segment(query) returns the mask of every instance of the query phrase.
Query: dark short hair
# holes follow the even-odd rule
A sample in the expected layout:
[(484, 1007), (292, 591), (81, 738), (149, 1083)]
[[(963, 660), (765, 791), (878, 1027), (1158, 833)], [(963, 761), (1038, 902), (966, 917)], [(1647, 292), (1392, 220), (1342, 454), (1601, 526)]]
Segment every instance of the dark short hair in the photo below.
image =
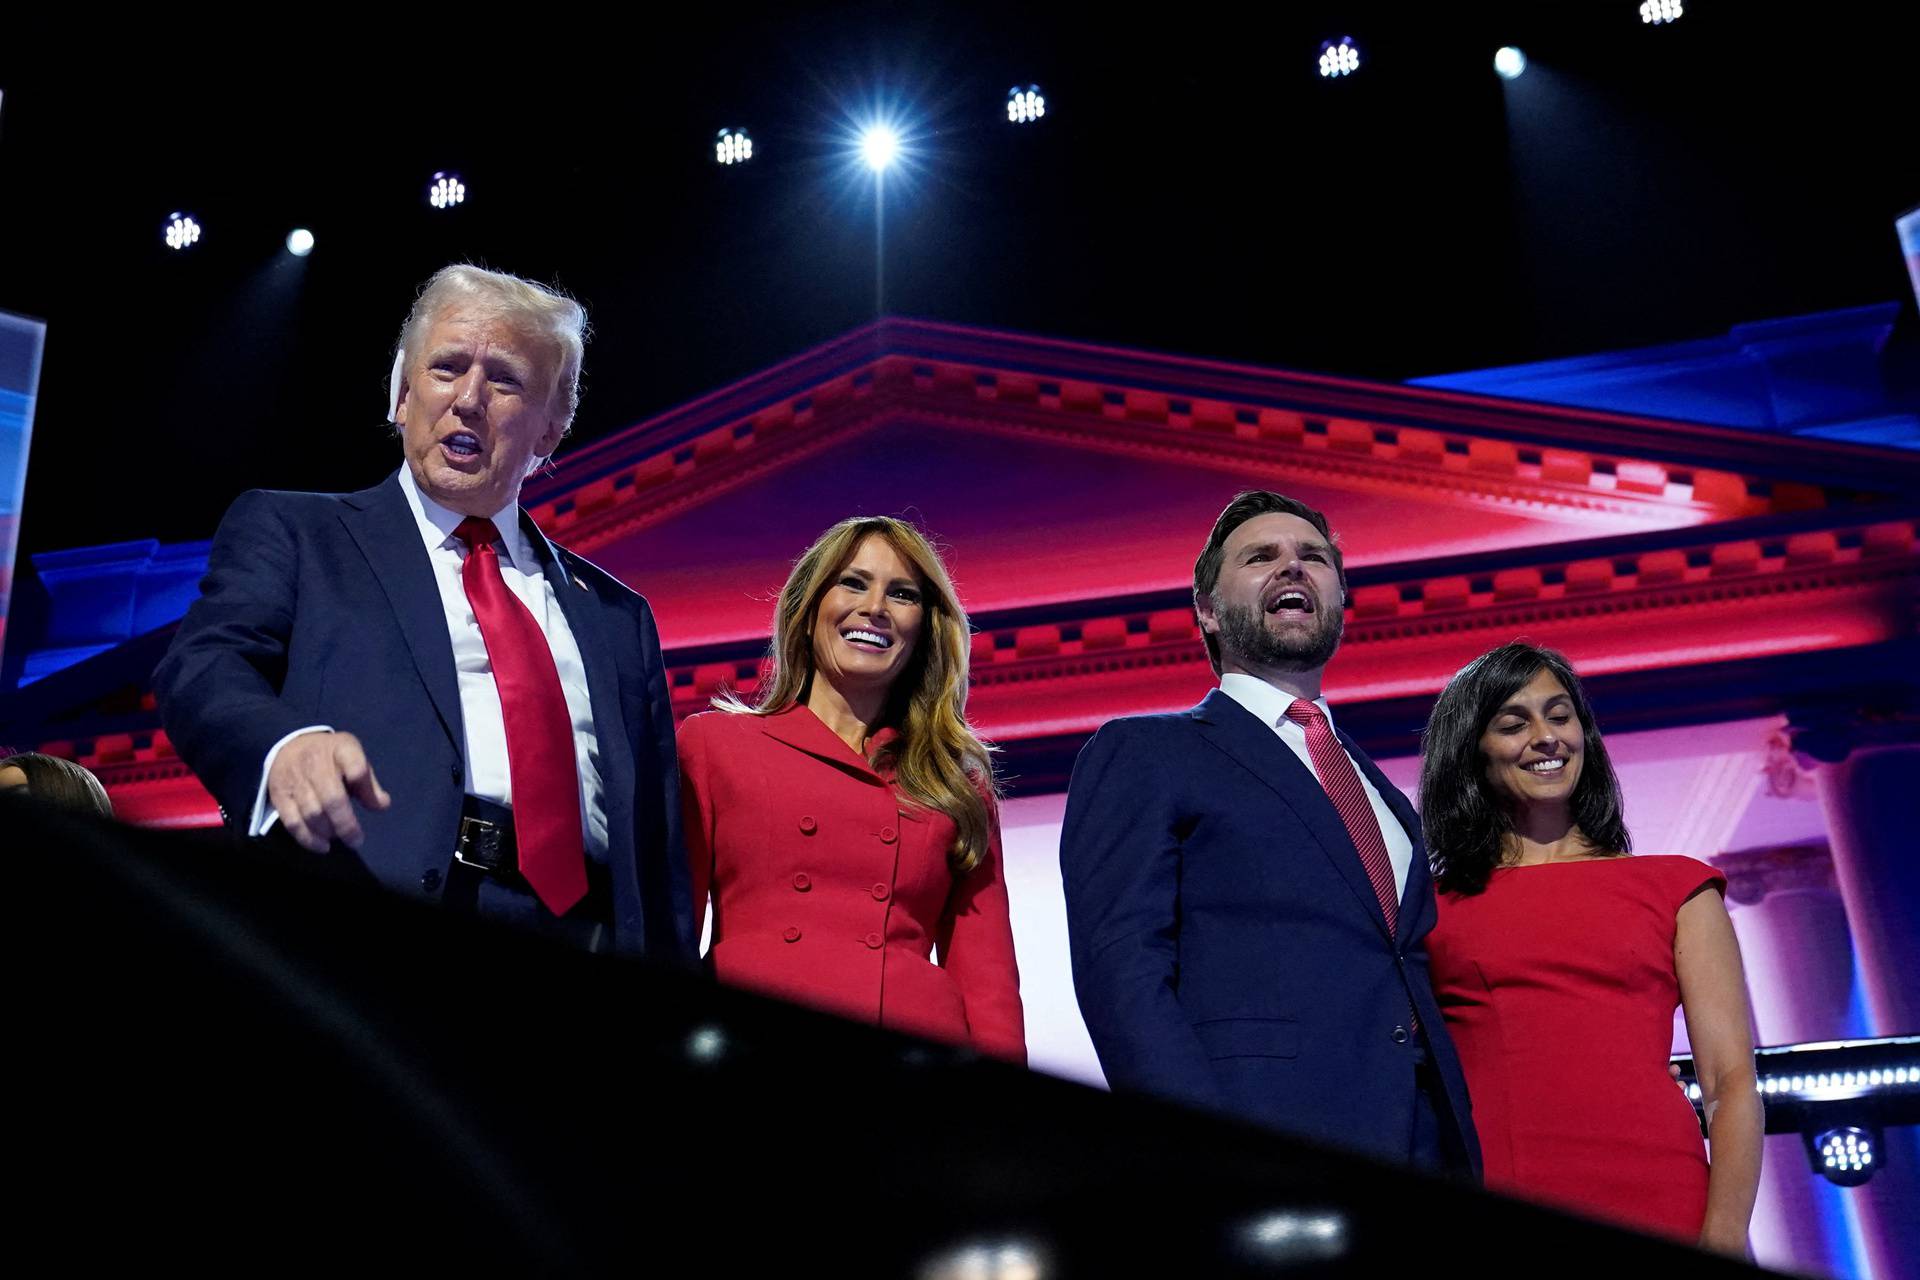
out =
[(43, 803), (72, 812), (90, 813), (109, 818), (114, 816), (112, 806), (104, 787), (90, 771), (75, 762), (35, 752), (27, 752), (0, 758), (0, 769), (11, 767), (20, 769), (27, 778), (26, 790), (29, 796)]
[[(1249, 490), (1237, 494), (1215, 521), (1207, 542), (1194, 565), (1194, 609), (1196, 625), (1199, 621), (1199, 596), (1212, 593), (1223, 567), (1225, 544), (1235, 530), (1250, 519), (1267, 514), (1289, 514), (1305, 520), (1316, 528), (1327, 541), (1342, 590), (1344, 608), (1347, 583), (1342, 552), (1325, 516), (1321, 512), (1302, 502), (1271, 491)], [(1217, 676), (1222, 670), (1221, 656), (1217, 639), (1200, 628), (1213, 670)]]
[(1597, 852), (1620, 855), (1631, 851), (1619, 783), (1581, 682), (1565, 656), (1554, 650), (1517, 641), (1483, 654), (1454, 675), (1438, 698), (1424, 732), (1420, 788), (1422, 828), (1439, 891), (1472, 895), (1484, 890), (1493, 870), (1500, 865), (1513, 820), (1488, 781), (1480, 740), (1499, 709), (1543, 670), (1551, 673), (1567, 691), (1584, 736), (1582, 771), (1570, 801), (1573, 820)]

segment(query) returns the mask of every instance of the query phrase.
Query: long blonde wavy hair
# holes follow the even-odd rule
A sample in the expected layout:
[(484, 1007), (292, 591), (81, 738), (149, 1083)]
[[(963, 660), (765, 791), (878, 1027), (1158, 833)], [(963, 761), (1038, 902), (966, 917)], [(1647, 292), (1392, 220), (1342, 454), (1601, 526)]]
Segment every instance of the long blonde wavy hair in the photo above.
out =
[(964, 717), (970, 653), (968, 620), (937, 552), (919, 531), (899, 519), (875, 516), (848, 518), (831, 527), (799, 557), (778, 598), (772, 640), (755, 701), (750, 705), (729, 692), (713, 699), (721, 710), (768, 716), (805, 702), (815, 671), (813, 630), (820, 602), (868, 535), (879, 534), (917, 571), (923, 590), (923, 625), (921, 639), (890, 692), (883, 722), (898, 730), (898, 737), (878, 749), (869, 763), (892, 766), (895, 785), (913, 803), (948, 816), (958, 829), (948, 862), (956, 875), (977, 867), (989, 850), (991, 819), (987, 797), (995, 792), (989, 747), (972, 732)]

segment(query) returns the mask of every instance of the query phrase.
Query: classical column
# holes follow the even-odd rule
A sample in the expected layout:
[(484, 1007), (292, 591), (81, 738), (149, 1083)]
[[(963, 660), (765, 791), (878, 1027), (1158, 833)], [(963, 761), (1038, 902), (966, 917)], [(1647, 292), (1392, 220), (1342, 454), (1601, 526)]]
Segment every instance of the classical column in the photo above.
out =
[[(1910, 686), (1873, 697), (1798, 706), (1789, 713), (1789, 734), (1796, 757), (1811, 771), (1827, 824), (1836, 880), (1846, 909), (1869, 1035), (1882, 1036), (1920, 1032), (1920, 986), (1912, 976), (1920, 970), (1920, 690)], [(1861, 1227), (1865, 1273), (1876, 1277), (1909, 1274), (1920, 1254), (1920, 1218), (1912, 1210), (1920, 1200), (1920, 1137), (1911, 1126), (1885, 1129), (1886, 1163), (1870, 1182), (1849, 1194), (1849, 1207)]]
[(1920, 1033), (1920, 941), (1920, 708), (1915, 693), (1909, 691), (1878, 706), (1796, 708), (1789, 717), (1793, 750), (1812, 773), (1828, 827), (1835, 872), (1848, 917), (1872, 1035)]
[[(1845, 1038), (1859, 1030), (1851, 1025), (1853, 958), (1847, 920), (1827, 845), (1816, 843), (1747, 850), (1715, 857), (1714, 864), (1728, 876), (1728, 906), (1741, 949), (1758, 1045), (1772, 1045)], [(1765, 1141), (1762, 1182), (1749, 1239), (1757, 1261), (1769, 1267), (1808, 1274), (1858, 1277), (1862, 1273), (1844, 1226), (1843, 1192), (1810, 1172), (1798, 1134), (1776, 1134)], [(1794, 765), (1788, 759), (1786, 777), (1768, 776), (1769, 786), (1808, 785), (1792, 776)]]

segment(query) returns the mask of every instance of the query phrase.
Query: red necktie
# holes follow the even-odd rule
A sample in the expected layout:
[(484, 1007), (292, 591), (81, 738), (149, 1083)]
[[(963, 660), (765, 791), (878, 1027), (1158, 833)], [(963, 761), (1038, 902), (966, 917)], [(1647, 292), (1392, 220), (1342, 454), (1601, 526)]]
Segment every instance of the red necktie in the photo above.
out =
[(1339, 814), (1359, 854), (1384, 915), (1390, 936), (1397, 932), (1397, 897), (1394, 875), (1380, 827), (1357, 770), (1336, 737), (1322, 711), (1310, 700), (1295, 698), (1285, 716), (1304, 727), (1310, 757), (1321, 784)]
[(453, 533), (470, 547), (462, 569), (463, 583), (485, 644), (501, 702), (508, 757), (515, 836), (521, 873), (549, 912), (562, 916), (587, 894), (579, 785), (571, 718), (547, 638), (524, 603), (505, 587), (494, 542), (498, 532), (492, 520), (468, 518)]

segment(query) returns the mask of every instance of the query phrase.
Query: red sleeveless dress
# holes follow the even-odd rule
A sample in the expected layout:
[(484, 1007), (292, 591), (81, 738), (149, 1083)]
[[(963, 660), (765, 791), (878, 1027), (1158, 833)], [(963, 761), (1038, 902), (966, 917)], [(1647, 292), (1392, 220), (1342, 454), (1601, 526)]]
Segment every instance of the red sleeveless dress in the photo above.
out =
[(1667, 1071), (1678, 995), (1674, 950), (1677, 911), (1702, 888), (1725, 889), (1725, 876), (1705, 863), (1682, 856), (1634, 856), (1496, 869), (1481, 895), (1440, 895), (1438, 921), (1428, 939), (1433, 987), (1466, 1075), (1489, 1188), (1651, 1233), (1696, 1243), (1706, 1210), (1708, 1165), (1697, 1114)]

